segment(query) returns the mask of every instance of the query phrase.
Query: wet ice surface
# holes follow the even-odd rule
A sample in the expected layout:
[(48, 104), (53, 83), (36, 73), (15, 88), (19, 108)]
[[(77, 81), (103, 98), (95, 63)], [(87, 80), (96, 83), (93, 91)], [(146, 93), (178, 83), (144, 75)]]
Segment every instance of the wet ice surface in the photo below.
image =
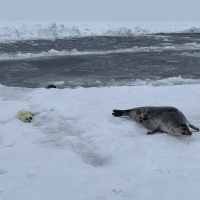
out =
[(100, 86), (133, 85), (140, 80), (151, 81), (181, 76), (183, 78), (199, 79), (200, 75), (200, 71), (199, 67), (200, 61), (198, 54), (200, 51), (199, 38), (200, 34), (159, 34), (139, 36), (113, 37), (92, 37), (74, 38), (50, 40), (28, 40), (12, 42), (13, 43), (5, 42), (0, 44), (0, 84), (12, 86), (33, 87), (44, 87), (51, 83), (62, 82), (61, 87), (69, 87), (71, 88), (79, 86), (87, 87)]

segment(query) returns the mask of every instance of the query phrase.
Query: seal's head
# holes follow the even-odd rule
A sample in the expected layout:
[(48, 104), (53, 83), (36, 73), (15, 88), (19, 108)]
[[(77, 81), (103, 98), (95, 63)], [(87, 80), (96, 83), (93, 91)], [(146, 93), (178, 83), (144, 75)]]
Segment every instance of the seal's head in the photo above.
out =
[(45, 88), (49, 89), (54, 88), (58, 88), (56, 86), (51, 84), (52, 85), (49, 85)]
[(23, 113), (25, 114), (21, 116), (21, 120), (26, 123), (28, 123), (32, 122), (33, 118), (31, 114), (32, 113), (26, 112), (28, 113)]
[(192, 133), (189, 129), (187, 125), (183, 124), (180, 124), (176, 129), (177, 132), (179, 132), (179, 135), (192, 135)]
[(37, 114), (38, 113), (33, 113), (27, 110), (20, 110), (17, 114), (17, 118), (22, 121), (26, 123), (28, 123), (32, 122), (33, 118), (33, 114)]
[(24, 120), (25, 123), (29, 123), (32, 122), (32, 118), (33, 119), (30, 115), (29, 117), (27, 116)]

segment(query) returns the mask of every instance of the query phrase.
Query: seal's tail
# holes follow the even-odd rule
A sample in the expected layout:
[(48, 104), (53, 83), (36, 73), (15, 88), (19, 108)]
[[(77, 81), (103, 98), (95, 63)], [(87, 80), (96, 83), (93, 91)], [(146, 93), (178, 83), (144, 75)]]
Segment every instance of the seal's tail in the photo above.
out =
[(128, 116), (130, 112), (130, 110), (115, 110), (117, 109), (113, 110), (113, 113), (112, 114), (116, 117), (117, 117), (124, 116), (122, 115)]

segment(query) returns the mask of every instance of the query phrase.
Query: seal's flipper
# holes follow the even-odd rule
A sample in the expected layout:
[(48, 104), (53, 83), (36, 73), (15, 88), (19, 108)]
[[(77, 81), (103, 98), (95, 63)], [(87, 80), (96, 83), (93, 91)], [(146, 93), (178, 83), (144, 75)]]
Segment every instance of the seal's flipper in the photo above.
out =
[(113, 113), (112, 113), (115, 117), (119, 117), (124, 115), (127, 116), (130, 114), (130, 110), (115, 110), (117, 109), (113, 110)]
[(147, 135), (157, 134), (159, 131), (159, 129), (155, 129), (155, 130), (147, 132)]
[(113, 110), (112, 116), (113, 114), (116, 118), (117, 117), (123, 116), (123, 111), (121, 110)]
[(158, 128), (152, 131), (147, 132), (147, 135), (150, 135), (160, 133), (164, 133), (166, 132), (162, 131)]
[(199, 131), (199, 128), (198, 128), (191, 124), (189, 124), (189, 127), (197, 131)]

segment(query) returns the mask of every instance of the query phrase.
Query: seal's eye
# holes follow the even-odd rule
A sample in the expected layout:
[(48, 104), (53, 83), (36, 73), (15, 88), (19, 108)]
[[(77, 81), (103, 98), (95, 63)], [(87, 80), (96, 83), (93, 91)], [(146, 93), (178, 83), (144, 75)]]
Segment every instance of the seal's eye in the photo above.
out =
[(26, 122), (27, 121), (30, 119), (26, 118)]
[(29, 117), (29, 120), (32, 120), (32, 117)]

